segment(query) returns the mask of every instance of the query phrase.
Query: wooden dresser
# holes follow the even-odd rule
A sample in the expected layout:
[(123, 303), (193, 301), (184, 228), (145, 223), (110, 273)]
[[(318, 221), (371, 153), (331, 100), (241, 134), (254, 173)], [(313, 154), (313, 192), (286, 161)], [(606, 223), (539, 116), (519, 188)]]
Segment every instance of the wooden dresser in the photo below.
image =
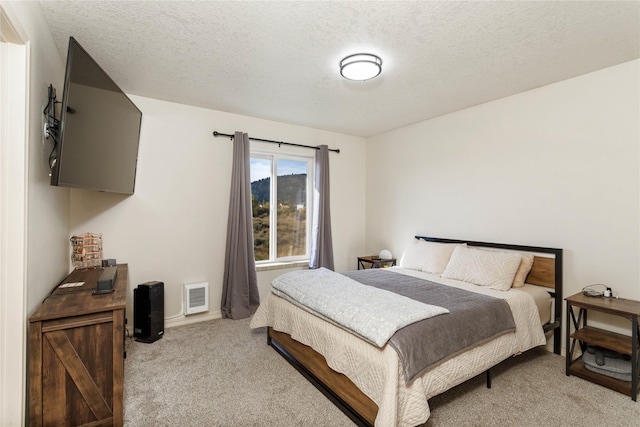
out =
[[(117, 276), (113, 293), (94, 295), (102, 268), (92, 268), (76, 269), (60, 283), (29, 318), (29, 426), (77, 426), (81, 425), (102, 426), (123, 426), (123, 397), (125, 314), (128, 267), (125, 263), (117, 267)], [(64, 283), (85, 282), (82, 287), (61, 287)]]

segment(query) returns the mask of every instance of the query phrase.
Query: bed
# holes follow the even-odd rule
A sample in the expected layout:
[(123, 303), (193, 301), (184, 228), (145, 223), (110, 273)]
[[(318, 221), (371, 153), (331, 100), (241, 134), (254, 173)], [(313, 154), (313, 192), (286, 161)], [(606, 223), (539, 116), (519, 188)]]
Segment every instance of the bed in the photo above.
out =
[[(445, 286), (504, 300), (513, 313), (515, 325), (512, 331), (502, 333), (455, 352), (409, 378), (403, 353), (398, 351), (394, 344), (374, 345), (370, 340), (338, 323), (272, 292), (262, 304), (251, 321), (251, 328), (267, 327), (267, 342), (357, 424), (363, 426), (413, 426), (425, 423), (430, 415), (428, 399), (480, 374), (486, 373), (487, 387), (491, 386), (490, 368), (506, 359), (536, 346), (547, 344), (547, 335), (553, 334), (553, 351), (560, 355), (562, 307), (562, 250), (559, 249), (414, 236), (420, 244), (451, 246), (455, 248), (446, 260), (446, 269), (436, 273), (413, 268), (409, 259), (403, 266), (391, 268), (379, 273), (401, 278), (412, 277)], [(451, 267), (455, 259), (460, 260), (459, 254), (477, 253), (479, 249), (494, 253), (526, 254), (532, 263), (523, 280), (525, 284), (509, 290), (476, 285), (459, 279)], [(452, 314), (448, 313), (434, 318), (442, 321)], [(403, 328), (392, 337), (395, 338), (407, 328)], [(425, 323), (436, 321), (426, 318)]]

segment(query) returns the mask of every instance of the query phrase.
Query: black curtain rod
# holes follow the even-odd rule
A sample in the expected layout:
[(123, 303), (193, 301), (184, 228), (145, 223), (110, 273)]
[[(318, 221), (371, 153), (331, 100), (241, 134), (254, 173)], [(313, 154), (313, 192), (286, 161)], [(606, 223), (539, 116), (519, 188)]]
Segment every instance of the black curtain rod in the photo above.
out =
[[(316, 149), (319, 149), (319, 147), (293, 143), (289, 143), (287, 142), (270, 140), (257, 138), (249, 137), (250, 140), (272, 143), (276, 144), (300, 147)], [(222, 136), (231, 138), (232, 140), (235, 136), (231, 134), (226, 134), (215, 131), (213, 133), (214, 137)], [(334, 152), (340, 153), (340, 149), (327, 149)]]

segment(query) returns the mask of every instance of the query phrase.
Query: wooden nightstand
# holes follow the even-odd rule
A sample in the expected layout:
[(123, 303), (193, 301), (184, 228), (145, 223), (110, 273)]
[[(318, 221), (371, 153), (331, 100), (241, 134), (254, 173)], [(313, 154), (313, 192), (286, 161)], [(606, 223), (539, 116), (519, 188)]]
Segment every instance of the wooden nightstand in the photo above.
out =
[[(566, 376), (574, 375), (630, 396), (636, 402), (638, 391), (640, 352), (638, 338), (640, 334), (638, 319), (640, 315), (640, 301), (613, 298), (597, 297), (589, 297), (580, 293), (566, 298), (567, 305), (566, 326)], [(573, 357), (576, 343), (580, 345), (583, 354), (586, 350), (587, 344), (595, 345), (624, 354), (631, 356), (632, 370), (632, 381), (624, 381), (586, 369), (582, 360), (582, 356)], [(589, 310), (601, 312), (626, 318), (631, 321), (631, 336), (616, 333), (587, 325), (587, 314)], [(579, 308), (578, 317), (575, 316), (574, 307)], [(573, 324), (574, 332), (570, 332)]]
[(394, 258), (386, 259), (382, 259), (377, 256), (363, 256), (357, 258), (358, 264), (358, 270), (370, 268), (381, 268), (393, 266), (396, 266), (396, 259)]

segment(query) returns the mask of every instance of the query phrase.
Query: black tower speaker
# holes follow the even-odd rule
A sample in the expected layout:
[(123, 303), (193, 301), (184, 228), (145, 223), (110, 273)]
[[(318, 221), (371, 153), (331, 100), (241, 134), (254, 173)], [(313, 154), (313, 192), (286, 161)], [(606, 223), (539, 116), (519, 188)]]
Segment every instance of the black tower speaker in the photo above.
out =
[(134, 335), (137, 341), (150, 343), (162, 338), (164, 331), (164, 282), (152, 281), (137, 285), (139, 286), (134, 289)]

